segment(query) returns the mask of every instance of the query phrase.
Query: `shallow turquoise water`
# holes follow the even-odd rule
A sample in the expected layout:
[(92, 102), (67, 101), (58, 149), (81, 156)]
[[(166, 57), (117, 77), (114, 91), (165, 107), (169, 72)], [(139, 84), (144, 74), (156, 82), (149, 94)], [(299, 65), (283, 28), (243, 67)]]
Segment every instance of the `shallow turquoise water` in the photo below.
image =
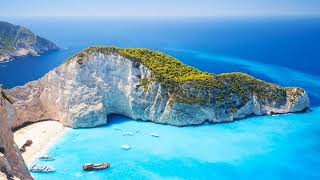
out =
[[(204, 125), (192, 127), (176, 127), (145, 122), (137, 122), (121, 116), (111, 116), (109, 125), (91, 129), (70, 129), (47, 153), (56, 157), (55, 161), (44, 163), (56, 168), (57, 172), (50, 174), (32, 174), (37, 179), (141, 179), (249, 179), (319, 179), (320, 161), (319, 157), (320, 147), (318, 142), (320, 135), (319, 126), (320, 108), (316, 108), (311, 112), (300, 114), (292, 114), (277, 116), (254, 117), (232, 123), (209, 125)], [(111, 168), (98, 172), (82, 172), (81, 165), (88, 162), (111, 162)], [(123, 144), (131, 145), (131, 149), (127, 151), (119, 147)], [(122, 132), (134, 132), (134, 136), (123, 136)], [(158, 133), (159, 138), (152, 137), (149, 133)], [(114, 130), (118, 127), (122, 130)]]

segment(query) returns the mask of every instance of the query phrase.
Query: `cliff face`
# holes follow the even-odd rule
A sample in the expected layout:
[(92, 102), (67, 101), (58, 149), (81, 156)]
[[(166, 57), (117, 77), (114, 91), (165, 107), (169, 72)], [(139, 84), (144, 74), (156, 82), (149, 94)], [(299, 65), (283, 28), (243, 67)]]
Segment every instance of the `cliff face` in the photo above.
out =
[(0, 21), (0, 62), (12, 59), (17, 57), (29, 55), (37, 55), (50, 50), (56, 50), (59, 48), (55, 44), (43, 38), (38, 36), (25, 27), (19, 26), (14, 25), (9, 23)]
[(0, 179), (5, 179), (15, 177), (20, 179), (24, 179), (28, 180), (32, 178), (26, 166), (18, 148), (16, 144), (14, 143), (13, 134), (10, 127), (13, 120), (15, 116), (13, 107), (6, 97), (1, 88), (0, 89), (0, 93), (1, 91), (0, 98)]
[[(82, 127), (91, 127), (107, 124), (107, 115), (114, 113), (127, 116), (133, 119), (180, 126), (201, 124), (205, 122), (216, 123), (231, 121), (253, 115), (277, 114), (301, 111), (309, 107), (309, 100), (305, 91), (300, 88), (284, 88), (258, 80), (241, 73), (231, 73), (218, 75), (206, 74), (198, 78), (188, 78), (182, 81), (175, 80), (177, 76), (171, 79), (155, 70), (153, 64), (148, 64), (136, 58), (132, 58), (124, 52), (117, 50), (106, 50), (99, 48), (91, 48), (71, 58), (65, 63), (50, 72), (40, 79), (29, 83), (23, 86), (14, 88), (7, 91), (15, 102), (13, 105), (16, 111), (16, 118), (12, 126), (14, 128), (28, 122), (38, 121), (42, 119), (53, 119), (61, 121), (65, 125), (75, 128)], [(188, 69), (187, 75), (191, 72), (201, 72), (194, 69)], [(143, 48), (141, 54), (152, 53)], [(151, 54), (160, 58), (163, 54)], [(185, 64), (177, 69), (184, 69)]]

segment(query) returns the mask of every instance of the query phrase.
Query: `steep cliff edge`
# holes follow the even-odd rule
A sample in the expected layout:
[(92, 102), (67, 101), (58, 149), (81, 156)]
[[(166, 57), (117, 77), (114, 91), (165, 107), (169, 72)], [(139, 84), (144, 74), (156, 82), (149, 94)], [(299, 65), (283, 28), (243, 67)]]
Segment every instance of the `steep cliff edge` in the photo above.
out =
[(107, 115), (114, 113), (125, 115), (133, 119), (180, 126), (201, 124), (205, 122), (214, 123), (233, 121), (251, 115), (260, 115), (277, 114), (302, 111), (309, 107), (309, 99), (305, 91), (300, 88), (285, 88), (259, 80), (242, 73), (228, 73), (216, 75), (203, 72), (184, 64), (172, 57), (159, 52), (146, 49), (136, 48), (90, 47), (68, 59), (65, 63), (48, 73), (40, 79), (12, 89), (8, 90), (14, 101), (13, 105), (16, 111), (16, 118), (12, 127), (17, 127), (27, 122), (32, 122), (44, 119), (53, 119), (61, 121), (65, 125), (75, 128), (80, 127), (90, 127), (107, 124)]
[(30, 174), (26, 166), (18, 148), (14, 142), (13, 134), (10, 127), (13, 121), (14, 117), (14, 110), (11, 103), (10, 98), (3, 92), (0, 87), (0, 179), (9, 179), (14, 177), (25, 180), (33, 179)]
[(35, 34), (28, 29), (24, 27), (15, 25), (5, 22), (0, 21), (0, 62), (16, 58), (17, 57), (29, 55), (37, 55), (47, 51), (54, 50), (60, 49), (53, 43)]

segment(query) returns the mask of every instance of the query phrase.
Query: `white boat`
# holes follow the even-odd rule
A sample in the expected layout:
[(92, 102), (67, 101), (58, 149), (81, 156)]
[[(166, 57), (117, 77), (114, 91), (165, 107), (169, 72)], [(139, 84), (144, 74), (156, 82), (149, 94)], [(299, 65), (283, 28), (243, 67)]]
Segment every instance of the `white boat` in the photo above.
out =
[(159, 135), (154, 133), (149, 134), (154, 137), (159, 137)]
[(129, 136), (133, 136), (135, 134), (131, 132), (127, 132), (128, 137)]
[(123, 136), (133, 136), (135, 134), (131, 132), (125, 132), (127, 133), (122, 133)]
[(112, 128), (115, 130), (122, 130), (120, 128), (116, 127)]
[(51, 156), (45, 155), (42, 156), (41, 157), (40, 155), (39, 160), (46, 161), (51, 161), (55, 160), (55, 158)]
[(55, 169), (52, 168), (48, 166), (42, 165), (34, 164), (30, 169), (31, 172), (38, 173), (43, 173), (41, 172), (46, 173), (55, 172)]
[(131, 149), (130, 148), (130, 146), (126, 144), (122, 145), (121, 144), (121, 148), (127, 150)]

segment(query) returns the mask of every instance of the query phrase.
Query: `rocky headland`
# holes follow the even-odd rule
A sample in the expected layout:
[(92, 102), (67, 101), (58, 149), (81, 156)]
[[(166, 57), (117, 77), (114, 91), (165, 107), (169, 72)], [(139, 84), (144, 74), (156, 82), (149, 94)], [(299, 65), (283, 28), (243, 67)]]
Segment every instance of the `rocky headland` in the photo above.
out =
[(0, 62), (4, 61), (8, 61), (13, 59), (19, 57), (30, 55), (36, 56), (47, 51), (55, 50), (59, 49), (54, 43), (37, 35), (28, 29), (24, 27), (11, 24), (7, 22), (0, 21)]
[(48, 73), (41, 79), (27, 83), (26, 85), (17, 87), (7, 90), (14, 103), (15, 117), (12, 128), (18, 127), (28, 122), (36, 122), (42, 120), (51, 119), (60, 121), (63, 125), (75, 128), (84, 127), (92, 127), (107, 124), (108, 120), (107, 116), (111, 114), (120, 114), (133, 119), (177, 126), (198, 125), (206, 122), (211, 123), (229, 122), (252, 115), (262, 115), (279, 114), (303, 111), (309, 107), (309, 99), (307, 94), (302, 88), (284, 87), (262, 81), (243, 73), (227, 73), (215, 75), (198, 70), (182, 63), (178, 60), (165, 54), (147, 49), (139, 48), (90, 47), (69, 58), (66, 62)]
[[(227, 73), (215, 75), (198, 70), (182, 63), (178, 60), (165, 54), (147, 49), (136, 48), (90, 47), (69, 58), (67, 61), (38, 80), (27, 83), (26, 85), (4, 90), (0, 88), (0, 178), (9, 178), (32, 179), (18, 148), (14, 141), (11, 129), (16, 129), (28, 123), (46, 120), (56, 120), (67, 126), (74, 128), (91, 127), (107, 124), (108, 120), (107, 116), (111, 114), (120, 114), (133, 119), (177, 126), (198, 125), (206, 122), (211, 123), (229, 122), (252, 115), (262, 115), (279, 114), (303, 111), (309, 107), (309, 99), (307, 93), (302, 88), (282, 87), (256, 79), (244, 73)], [(57, 125), (48, 135), (56, 134), (64, 130)], [(42, 143), (47, 140), (38, 141), (38, 149), (42, 147)], [(36, 132), (36, 137), (44, 137), (42, 133)], [(24, 132), (18, 136), (25, 136)], [(42, 129), (47, 126), (38, 126)], [(34, 137), (30, 131), (30, 137)]]

